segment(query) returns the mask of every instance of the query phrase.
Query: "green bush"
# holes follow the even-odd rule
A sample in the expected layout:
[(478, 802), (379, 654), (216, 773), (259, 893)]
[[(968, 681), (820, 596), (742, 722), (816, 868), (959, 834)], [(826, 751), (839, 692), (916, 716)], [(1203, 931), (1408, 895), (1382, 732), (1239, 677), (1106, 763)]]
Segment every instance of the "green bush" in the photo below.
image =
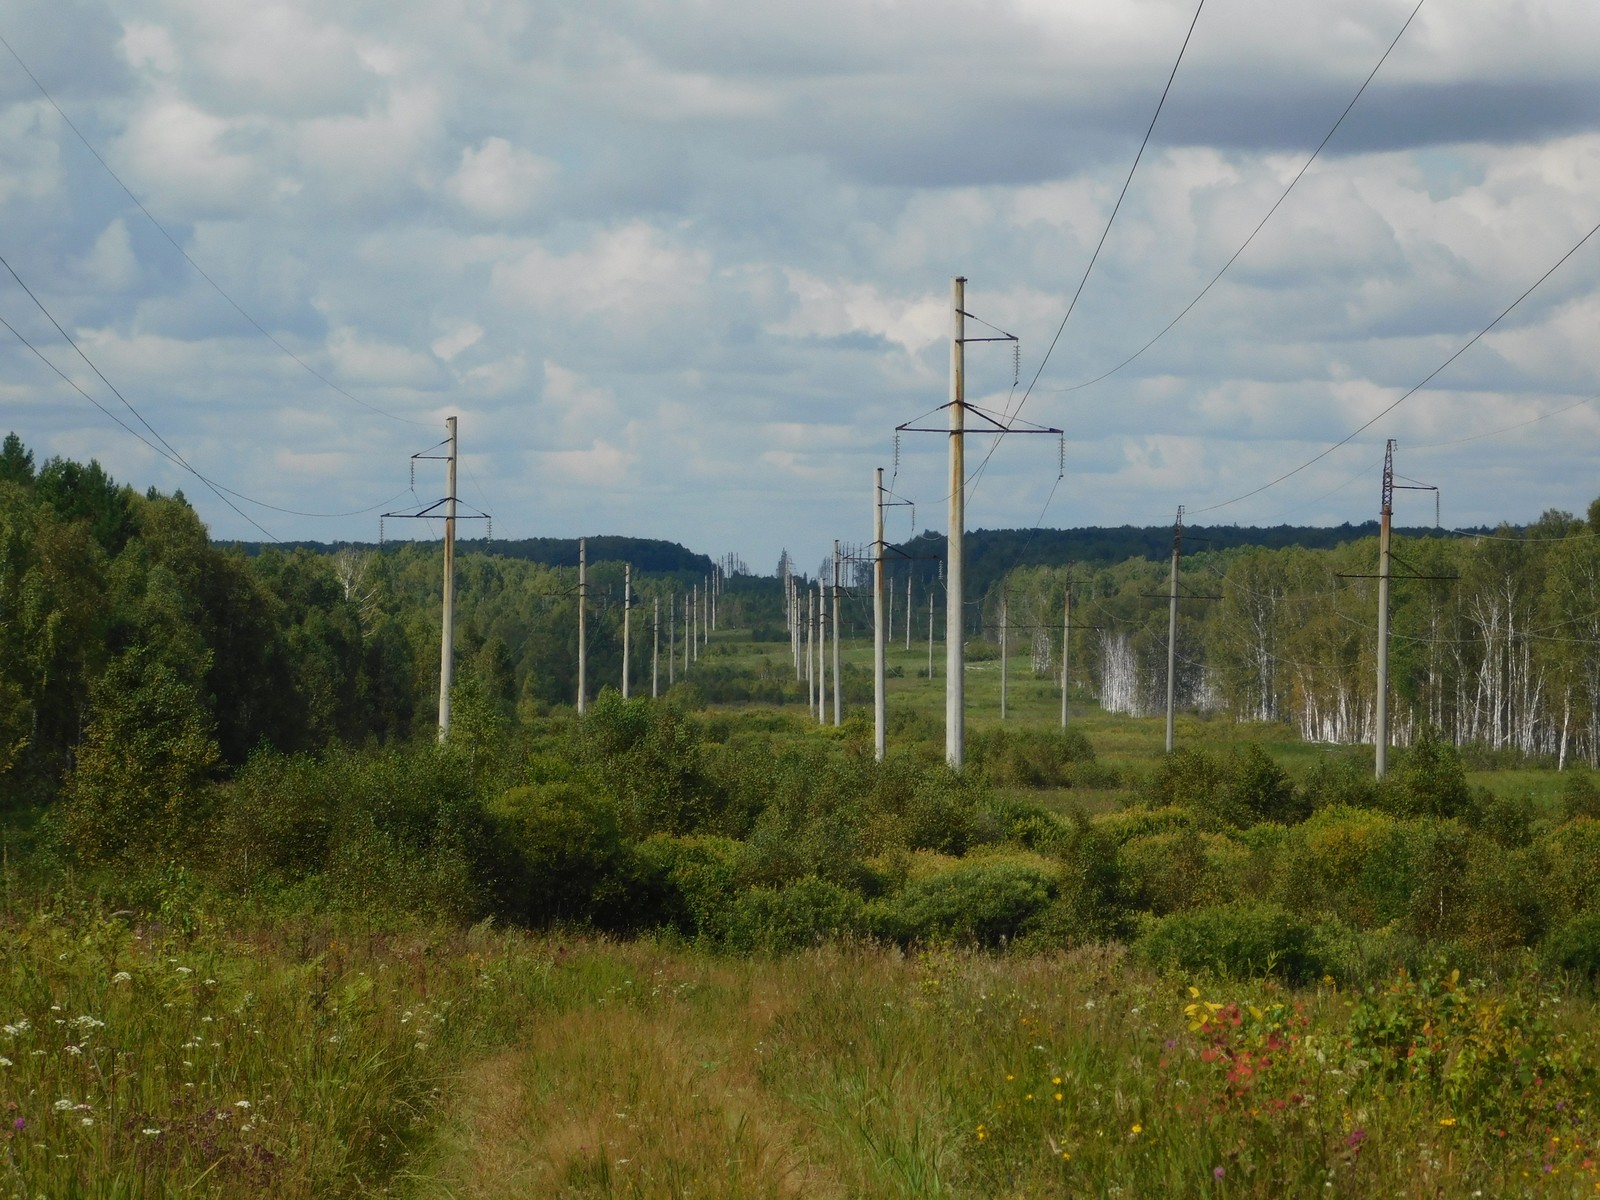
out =
[(1094, 752), (1086, 737), (1078, 729), (1010, 729), (998, 727), (971, 733), (967, 741), (967, 764), (995, 786), (1026, 788), (1070, 786), (1074, 780), (1074, 766), (1094, 762)]
[(1503, 846), (1510, 847), (1526, 846), (1531, 841), (1534, 816), (1533, 802), (1526, 796), (1502, 796), (1482, 787), (1471, 790), (1471, 802), (1464, 818), (1470, 826)]
[(725, 937), (735, 900), (742, 887), (744, 845), (724, 837), (655, 835), (638, 844), (635, 850), (636, 884), (640, 901), (640, 925), (653, 923), (674, 928), (690, 937), (721, 941)]
[(499, 882), (499, 905), (506, 916), (527, 925), (600, 919), (603, 925), (622, 913), (631, 859), (620, 832), (613, 802), (576, 782), (562, 781), (511, 788), (488, 805), (497, 841), (507, 857), (505, 875)]
[(1252, 742), (1233, 752), (1229, 766), (1230, 779), (1225, 794), (1224, 811), (1234, 824), (1244, 827), (1263, 822), (1286, 824), (1304, 820), (1312, 809), (1282, 768), (1256, 743)]
[(1534, 844), (1543, 854), (1546, 892), (1550, 906), (1551, 919), (1556, 924), (1563, 924), (1570, 919), (1590, 911), (1600, 911), (1600, 819), (1579, 817), (1559, 826)]
[(1210, 828), (1234, 822), (1224, 813), (1230, 779), (1226, 765), (1218, 758), (1202, 750), (1190, 747), (1178, 749), (1164, 758), (1143, 785), (1142, 796), (1146, 804), (1153, 808), (1179, 806), (1188, 809), (1203, 826)]
[(1229, 844), (1224, 840), (1189, 827), (1171, 832), (1137, 837), (1124, 844), (1118, 852), (1117, 868), (1133, 905), (1160, 916), (1220, 900), (1222, 876), (1213, 861), (1214, 843)]
[(1578, 916), (1549, 936), (1544, 948), (1544, 959), (1550, 966), (1571, 972), (1593, 982), (1600, 974), (1600, 913), (1591, 912)]
[(1281, 851), (1273, 895), (1293, 911), (1333, 914), (1362, 929), (1379, 928), (1409, 913), (1416, 879), (1416, 860), (1421, 824), (1399, 821), (1382, 812), (1336, 806), (1323, 809), (1292, 830)]
[(1049, 905), (1053, 893), (1052, 880), (1035, 867), (1003, 862), (965, 863), (951, 871), (909, 883), (898, 895), (868, 906), (868, 924), (880, 937), (900, 943), (960, 942), (994, 946), (1025, 933)]
[(1562, 806), (1564, 819), (1569, 821), (1580, 817), (1600, 818), (1600, 786), (1596, 785), (1593, 772), (1584, 766), (1566, 771), (1561, 793)]
[(1423, 725), (1411, 747), (1399, 754), (1396, 766), (1385, 777), (1379, 791), (1379, 803), (1395, 816), (1451, 818), (1465, 815), (1471, 807), (1472, 797), (1458, 751), (1430, 725)]
[(1330, 807), (1371, 808), (1378, 804), (1378, 788), (1370, 752), (1346, 750), (1325, 755), (1307, 773), (1302, 785), (1302, 793), (1308, 807), (1314, 811)]
[(1249, 902), (1235, 902), (1172, 915), (1159, 920), (1136, 942), (1135, 952), (1159, 969), (1193, 974), (1209, 971), (1228, 978), (1251, 978), (1272, 974), (1294, 984), (1323, 975), (1327, 964), (1313, 924), (1275, 905)]
[(1191, 828), (1196, 824), (1189, 810), (1177, 806), (1151, 807), (1137, 805), (1118, 812), (1101, 814), (1091, 819), (1096, 829), (1120, 845), (1139, 837)]
[(859, 932), (863, 926), (864, 902), (860, 894), (823, 879), (811, 876), (783, 888), (753, 888), (737, 896), (728, 915), (725, 937), (729, 947), (738, 951), (776, 953)]
[(1030, 947), (1055, 948), (1108, 940), (1123, 934), (1131, 914), (1125, 884), (1118, 865), (1118, 846), (1079, 812), (1068, 822), (1054, 822), (1055, 832), (1047, 841), (1043, 839), (1033, 848), (1061, 861), (1062, 873), (1056, 884), (1056, 897), (1036, 921), (1028, 938)]

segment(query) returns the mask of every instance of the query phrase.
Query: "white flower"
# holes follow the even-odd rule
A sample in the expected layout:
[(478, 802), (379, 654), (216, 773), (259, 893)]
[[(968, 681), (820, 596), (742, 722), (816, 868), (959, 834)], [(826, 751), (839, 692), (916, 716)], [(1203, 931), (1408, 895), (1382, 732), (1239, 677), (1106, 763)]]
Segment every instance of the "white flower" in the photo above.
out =
[(186, 976), (194, 973), (192, 968), (181, 966), (176, 967), (177, 972)]
[(54, 1104), (54, 1108), (58, 1111), (70, 1111), (74, 1106), (74, 1102), (69, 1099), (59, 1099)]
[(8, 1068), (12, 1066), (13, 1061), (0, 1055), (0, 1068)]
[(72, 1023), (81, 1029), (104, 1028), (105, 1022), (89, 1015), (81, 1015)]
[(235, 1108), (247, 1109), (251, 1108), (251, 1102), (246, 1099), (242, 1099), (235, 1102)]
[(116, 973), (110, 981), (114, 984), (132, 982), (132, 975), (128, 972), (124, 970)]
[(84, 1117), (80, 1119), (80, 1124), (86, 1127), (93, 1126), (94, 1122), (94, 1118), (90, 1117)]
[(64, 1048), (66, 1053), (77, 1056), (82, 1054), (82, 1048), (76, 1045), (69, 1044)]
[(217, 984), (217, 980), (213, 978), (207, 978), (203, 981), (204, 985), (213, 986)]
[(158, 1136), (162, 1131), (158, 1128), (146, 1127), (141, 1131), (148, 1136)]

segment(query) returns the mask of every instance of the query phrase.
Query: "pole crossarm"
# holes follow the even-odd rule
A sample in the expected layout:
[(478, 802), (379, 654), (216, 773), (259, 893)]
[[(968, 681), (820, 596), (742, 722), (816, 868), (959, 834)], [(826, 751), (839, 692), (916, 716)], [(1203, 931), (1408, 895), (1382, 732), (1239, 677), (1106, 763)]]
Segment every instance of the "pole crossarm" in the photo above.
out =
[[(1016, 418), (1008, 419), (998, 417), (977, 406), (967, 402), (959, 402), (964, 412), (969, 413), (988, 423), (991, 429), (966, 429), (968, 433), (1037, 434), (1063, 435), (1064, 431), (1058, 428), (1042, 426)], [(949, 427), (922, 426), (909, 422), (895, 427), (895, 432), (928, 432), (950, 435)], [(935, 412), (947, 411), (957, 403), (953, 401), (940, 406)], [(913, 421), (923, 419), (914, 417)]]

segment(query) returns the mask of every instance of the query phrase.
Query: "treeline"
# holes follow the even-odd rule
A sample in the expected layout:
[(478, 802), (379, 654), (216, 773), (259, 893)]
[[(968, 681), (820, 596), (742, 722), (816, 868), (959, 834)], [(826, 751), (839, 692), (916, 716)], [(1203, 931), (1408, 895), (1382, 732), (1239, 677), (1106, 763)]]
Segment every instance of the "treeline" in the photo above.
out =
[[(636, 572), (675, 576), (691, 584), (709, 575), (713, 569), (712, 559), (675, 543), (654, 539), (606, 535), (587, 538), (587, 552), (591, 562), (631, 562)], [(523, 560), (553, 567), (577, 565), (579, 554), (579, 538), (494, 539), (458, 534), (458, 552), (465, 553), (476, 551), (504, 558)], [(267, 549), (290, 550), (301, 549), (329, 556), (343, 551), (374, 552), (387, 548), (381, 543), (295, 541), (286, 543), (240, 542), (237, 546), (248, 555), (256, 555)], [(437, 549), (441, 543), (423, 540), (410, 544)]]
[[(1073, 564), (1107, 568), (1133, 559), (1167, 562), (1172, 553), (1173, 529), (1169, 526), (1122, 526), (1046, 529), (969, 530), (964, 538), (966, 580), (975, 593), (986, 592), (1019, 565), (1064, 567)], [(1331, 549), (1377, 536), (1377, 521), (1326, 527), (1296, 526), (1191, 526), (1184, 529), (1183, 542), (1187, 553), (1228, 551), (1249, 548), (1276, 549)], [(904, 580), (907, 571), (922, 585), (939, 579), (946, 556), (946, 536), (930, 530), (889, 550), (891, 576)], [(1436, 529), (1409, 528), (1396, 531), (1411, 539), (1450, 536)]]
[[(141, 493), (112, 479), (100, 466), (55, 458), (41, 465), (13, 433), (0, 448), (0, 792), (12, 800), (52, 798), (72, 774), (114, 769), (155, 779), (225, 774), (261, 745), (288, 752), (387, 742), (429, 732), (437, 718), (442, 565), (437, 547), (407, 543), (369, 549), (243, 548), (217, 546), (182, 494)], [(526, 720), (576, 699), (577, 568), (466, 551), (457, 558), (457, 682), (466, 711), (492, 721)], [(649, 689), (654, 601), (661, 611), (661, 686), (683, 677), (685, 567), (710, 569), (710, 561), (669, 544), (602, 538), (591, 541), (588, 637), (590, 691), (621, 682), (623, 563), (602, 558), (611, 551), (636, 553), (668, 570), (653, 576), (635, 562), (631, 665), (636, 688)], [(687, 699), (787, 701), (798, 693), (791, 674), (772, 670), (767, 681), (736, 679), (705, 660)], [(782, 626), (778, 588), (735, 576), (720, 599), (721, 624)], [(673, 669), (665, 661), (670, 643), (680, 652)], [(166, 761), (178, 746), (188, 768)]]
[[(1528, 755), (1547, 755), (1562, 766), (1574, 755), (1600, 761), (1600, 501), (1584, 519), (1552, 511), (1531, 527), (1454, 538), (1395, 536), (1391, 600), (1391, 726), (1402, 743), (1427, 724), (1456, 742)], [(1299, 547), (1204, 552), (1184, 560), (1180, 593), (1177, 684), (1183, 706), (1225, 712), (1237, 719), (1290, 723), (1309, 741), (1370, 742), (1375, 718), (1377, 631), (1377, 541), (1370, 537), (1323, 551)], [(1142, 715), (1160, 711), (1166, 694), (1168, 564), (1136, 560), (1072, 573), (1074, 607), (1073, 672), (1109, 710)], [(983, 606), (985, 628), (994, 635), (1003, 591), (1008, 595), (1014, 639), (1030, 644), (1040, 673), (1058, 671), (1066, 569), (1024, 566), (990, 589)]]

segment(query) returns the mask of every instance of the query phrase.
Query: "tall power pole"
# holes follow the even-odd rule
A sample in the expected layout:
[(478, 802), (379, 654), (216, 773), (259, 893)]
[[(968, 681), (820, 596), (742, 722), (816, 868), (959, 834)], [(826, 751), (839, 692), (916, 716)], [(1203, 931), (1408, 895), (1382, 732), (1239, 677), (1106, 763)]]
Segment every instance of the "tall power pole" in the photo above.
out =
[(1069, 665), (1071, 599), (1071, 568), (1069, 563), (1064, 595), (1063, 618), (1063, 640), (1061, 661), (1062, 685), (1060, 723), (1064, 731), (1068, 725)]
[(840, 573), (841, 559), (840, 542), (836, 539), (834, 543), (833, 570), (833, 628), (832, 632), (833, 648), (833, 724), (839, 727), (842, 723), (842, 697), (840, 643)]
[(457, 417), (451, 416), (446, 419), (447, 431), (447, 494), (445, 500), (442, 625), (439, 706), (439, 739), (442, 743), (448, 736), (451, 718), (450, 699), (454, 673), (453, 664), (454, 597), (455, 588), (454, 573), (458, 445), (457, 438)]
[(1008, 593), (1002, 589), (1000, 617), (1000, 659), (1001, 675), (1000, 718), (1005, 721), (1007, 714), (1008, 682)]
[(668, 677), (669, 689), (675, 684), (676, 656), (676, 593), (669, 593), (668, 631), (669, 635), (668, 658)]
[(912, 598), (913, 572), (908, 563), (906, 586), (907, 595), (905, 609), (905, 648), (908, 653), (911, 648), (912, 630)]
[(1167, 754), (1173, 753), (1174, 743), (1175, 679), (1178, 602), (1178, 576), (1181, 553), (1183, 508), (1180, 504), (1175, 523), (1170, 578), (1169, 613), (1169, 637), (1167, 671), (1165, 744)]
[(964, 441), (965, 412), (964, 385), (964, 276), (952, 280), (952, 327), (950, 373), (949, 434), (949, 489), (947, 601), (946, 756), (949, 766), (959, 768), (964, 763), (964, 492), (965, 486)]
[(886, 754), (885, 650), (884, 591), (884, 557), (883, 471), (881, 467), (875, 469), (874, 498), (873, 587), (874, 638), (874, 736), (875, 758), (881, 762)]
[(660, 626), (659, 595), (653, 598), (653, 615), (652, 626), (653, 636), (651, 666), (651, 677), (652, 683), (651, 692), (652, 700), (659, 696), (659, 638)]
[(631, 601), (632, 597), (631, 578), (631, 564), (624, 564), (624, 626), (623, 631), (621, 695), (625, 699), (629, 698), (630, 686)]
[(817, 590), (818, 601), (817, 610), (817, 693), (816, 716), (819, 724), (825, 724), (827, 680), (828, 593), (824, 582), (819, 579)]
[(1386, 448), (1382, 482), (1378, 582), (1377, 691), (1375, 703), (1375, 774), (1380, 781), (1386, 774), (1388, 744), (1389, 638), (1389, 599), (1391, 568), (1391, 526), (1393, 491), (1393, 456), (1396, 443), (1394, 439), (1388, 439)]
[(578, 622), (578, 677), (577, 710), (580, 715), (586, 712), (587, 626), (586, 610), (587, 606), (587, 574), (586, 539), (580, 538), (579, 551)]

